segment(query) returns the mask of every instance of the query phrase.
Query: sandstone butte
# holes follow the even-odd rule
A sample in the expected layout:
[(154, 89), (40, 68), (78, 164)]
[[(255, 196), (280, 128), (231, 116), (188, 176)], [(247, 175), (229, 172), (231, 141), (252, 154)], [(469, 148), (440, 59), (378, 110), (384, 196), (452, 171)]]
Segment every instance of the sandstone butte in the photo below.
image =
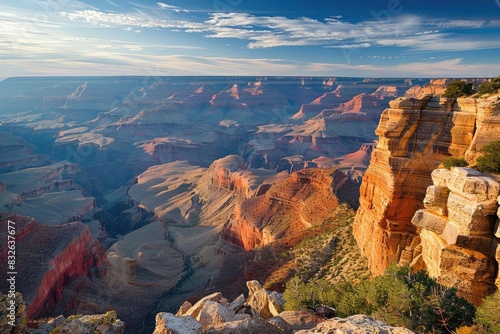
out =
[[(500, 97), (496, 95), (479, 98), (464, 98), (452, 99), (429, 95), (419, 98), (399, 98), (390, 102), (390, 107), (383, 111), (376, 133), (380, 138), (373, 152), (370, 165), (364, 176), (360, 191), (360, 205), (355, 218), (353, 232), (361, 251), (368, 259), (371, 272), (380, 275), (388, 265), (394, 263), (405, 264), (428, 270), (430, 274), (446, 285), (456, 285), (463, 295), (476, 303), (494, 287), (499, 260), (498, 233), (494, 232), (494, 222), (499, 218), (494, 213), (498, 207), (495, 180), (476, 175), (473, 171), (456, 169), (447, 176), (443, 176), (438, 172), (432, 177), (433, 172), (446, 157), (464, 157), (470, 164), (474, 164), (480, 148), (489, 142), (500, 139)], [(477, 184), (469, 178), (478, 177), (477, 189), (458, 189), (439, 179), (454, 178), (456, 184)], [(437, 208), (421, 211), (427, 193), (426, 205)], [(486, 208), (484, 201), (483, 197), (488, 197)], [(497, 287), (500, 281), (497, 275), (496, 281)]]

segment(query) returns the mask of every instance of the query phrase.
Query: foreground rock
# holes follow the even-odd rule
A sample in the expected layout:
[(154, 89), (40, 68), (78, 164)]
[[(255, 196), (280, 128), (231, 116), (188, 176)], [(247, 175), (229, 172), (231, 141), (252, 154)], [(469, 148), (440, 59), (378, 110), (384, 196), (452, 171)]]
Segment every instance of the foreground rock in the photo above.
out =
[(492, 232), (497, 218), (498, 205), (497, 200), (500, 190), (500, 184), (491, 178), (474, 170), (466, 168), (452, 168), (452, 170), (438, 169), (432, 172), (433, 185), (428, 187), (424, 203), (425, 209), (417, 211), (411, 222), (420, 229), (422, 259), (431, 277), (437, 278), (440, 284), (457, 287), (461, 295), (478, 305), (485, 296), (495, 291), (495, 273), (498, 273), (498, 255), (495, 261), (499, 240)]
[(221, 293), (217, 292), (204, 297), (194, 304), (186, 302), (182, 305), (176, 315), (169, 313), (159, 313), (156, 317), (156, 326), (154, 334), (176, 334), (221, 333), (260, 333), (264, 334), (293, 333), (294, 327), (278, 315), (283, 311), (284, 302), (280, 293), (270, 292), (262, 288), (258, 281), (250, 281), (246, 283), (250, 293), (247, 299), (241, 295), (231, 302), (224, 298)]
[(182, 305), (176, 315), (169, 313), (159, 313), (156, 317), (156, 326), (154, 334), (263, 334), (286, 334), (299, 333), (303, 334), (322, 333), (338, 334), (343, 333), (376, 333), (399, 334), (412, 334), (413, 332), (405, 328), (389, 326), (381, 321), (376, 321), (364, 315), (357, 315), (346, 318), (333, 318), (326, 321), (311, 311), (283, 311), (283, 300), (281, 294), (274, 292), (270, 292), (262, 288), (258, 281), (250, 281), (246, 283), (250, 294), (246, 300), (242, 295), (230, 303), (219, 293), (214, 293), (203, 298), (193, 305), (187, 301)]
[(364, 315), (355, 315), (347, 318), (333, 318), (319, 324), (314, 328), (309, 330), (301, 330), (295, 333), (300, 334), (327, 333), (329, 334), (356, 333), (370, 334), (375, 333), (398, 334), (410, 334), (415, 333), (408, 329), (400, 327), (392, 327), (387, 325), (383, 322), (374, 320)]
[(83, 315), (69, 316), (66, 320), (62, 315), (45, 323), (39, 325), (38, 329), (31, 331), (28, 330), (27, 333), (36, 334), (53, 334), (51, 333), (63, 334), (120, 334), (124, 333), (125, 323), (119, 319), (117, 319), (117, 315), (115, 311), (110, 311), (105, 314), (89, 315), (81, 316)]

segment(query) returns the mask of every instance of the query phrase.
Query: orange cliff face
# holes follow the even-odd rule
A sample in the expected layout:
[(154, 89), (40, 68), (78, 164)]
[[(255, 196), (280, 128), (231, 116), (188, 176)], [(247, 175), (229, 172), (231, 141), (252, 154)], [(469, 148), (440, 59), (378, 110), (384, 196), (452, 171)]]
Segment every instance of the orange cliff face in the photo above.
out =
[[(30, 218), (12, 214), (1, 214), (0, 219), (2, 226), (6, 226), (6, 220), (13, 220), (16, 224), (16, 270), (18, 274), (16, 281), (16, 290), (22, 293), (27, 306), (26, 313), (28, 319), (35, 319), (44, 316), (50, 316), (56, 308), (60, 312), (76, 307), (77, 301), (71, 295), (76, 292), (82, 290), (90, 279), (106, 275), (108, 261), (104, 250), (99, 242), (92, 237), (90, 230), (87, 226), (79, 222), (57, 225), (43, 225)], [(0, 245), (0, 264), (4, 265), (7, 259), (6, 245)], [(6, 283), (3, 279), (0, 285), (1, 291), (7, 291)], [(7, 240), (4, 234), (1, 240)]]
[[(339, 204), (335, 191), (344, 184), (347, 178), (343, 173), (334, 173), (321, 169), (307, 169), (292, 174), (286, 180), (273, 184), (265, 194), (247, 199), (236, 207), (231, 218), (223, 228), (222, 238), (247, 250), (264, 246), (273, 242), (291, 237), (310, 227), (321, 223)], [(332, 189), (332, 184), (336, 185)]]
[[(431, 173), (448, 156), (463, 157), (468, 153), (468, 160), (473, 160), (474, 154), (486, 142), (477, 140), (484, 137), (485, 124), (493, 124), (499, 117), (499, 105), (496, 99), (486, 99), (472, 100), (468, 98), (450, 99), (428, 96), (419, 99), (409, 98), (400, 98), (390, 102), (390, 107), (383, 112), (376, 133), (379, 137), (378, 143), (372, 154), (371, 163), (364, 176), (360, 191), (360, 205), (354, 223), (353, 232), (362, 253), (368, 258), (370, 270), (375, 274), (381, 274), (390, 263), (412, 264), (421, 252), (419, 231), (410, 221), (417, 210), (422, 208), (427, 187), (432, 184)], [(490, 140), (500, 140), (500, 132), (491, 132)]]

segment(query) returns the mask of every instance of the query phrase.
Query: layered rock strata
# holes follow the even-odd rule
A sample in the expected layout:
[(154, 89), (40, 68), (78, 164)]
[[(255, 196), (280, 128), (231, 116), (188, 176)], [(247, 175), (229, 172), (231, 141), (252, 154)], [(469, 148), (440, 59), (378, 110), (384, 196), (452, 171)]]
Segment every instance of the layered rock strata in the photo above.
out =
[(390, 107), (383, 112), (376, 133), (380, 138), (372, 154), (371, 163), (364, 176), (360, 191), (360, 206), (356, 216), (353, 232), (363, 254), (368, 258), (371, 272), (379, 275), (391, 263), (411, 263), (420, 253), (420, 248), (416, 247), (420, 242), (417, 228), (410, 223), (415, 212), (422, 207), (427, 187), (432, 184), (431, 173), (448, 156), (464, 157), (467, 152), (472, 152), (468, 158), (471, 162), (474, 156), (472, 146), (476, 152), (487, 141), (478, 139), (489, 135), (488, 141), (500, 139), (500, 133), (493, 131), (485, 134), (484, 120), (488, 120), (489, 124), (499, 121), (499, 102), (493, 98), (472, 99), (466, 98), (452, 99), (427, 96), (421, 98), (400, 98), (390, 102)]
[(487, 295), (495, 291), (495, 278), (500, 282), (498, 274), (498, 251), (499, 237), (494, 235), (494, 225), (498, 225), (497, 216), (500, 185), (497, 181), (474, 170), (466, 168), (452, 168), (452, 170), (438, 169), (432, 172), (433, 185), (429, 186), (424, 201), (425, 209), (418, 210), (412, 220), (413, 225), (417, 226), (421, 239), (422, 259), (431, 277), (437, 278), (440, 283), (447, 286), (455, 286), (464, 297), (477, 304)]
[[(87, 279), (103, 276), (107, 271), (108, 260), (100, 243), (92, 237), (90, 229), (83, 224), (78, 222), (55, 226), (42, 225), (32, 219), (12, 214), (1, 214), (0, 219), (2, 226), (7, 226), (7, 220), (15, 221), (16, 231), (16, 271), (23, 274), (17, 276), (16, 289), (23, 294), (27, 306), (26, 310), (27, 318), (31, 319), (49, 315), (57, 308), (64, 310), (75, 303), (71, 296), (64, 296), (65, 288), (77, 282), (80, 289), (84, 287)], [(6, 228), (0, 232), (1, 242), (0, 246), (0, 264), (6, 267), (7, 257)], [(0, 281), (0, 290), (8, 291), (6, 278)]]
[(339, 203), (338, 199), (335, 194), (347, 181), (347, 176), (339, 172), (332, 172), (327, 169), (307, 169), (291, 174), (288, 179), (272, 184), (265, 194), (247, 199), (236, 206), (230, 219), (223, 228), (222, 238), (247, 250), (263, 246), (278, 240), (293, 236), (311, 227), (322, 223), (326, 217), (330, 216)]

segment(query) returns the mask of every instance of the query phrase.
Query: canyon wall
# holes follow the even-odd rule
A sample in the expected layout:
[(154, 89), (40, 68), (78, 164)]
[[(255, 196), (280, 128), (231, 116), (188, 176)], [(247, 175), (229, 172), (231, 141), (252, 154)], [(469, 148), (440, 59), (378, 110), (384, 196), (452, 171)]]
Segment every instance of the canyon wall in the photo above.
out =
[(421, 253), (419, 230), (411, 222), (412, 218), (417, 210), (422, 209), (427, 187), (432, 185), (431, 173), (448, 157), (466, 157), (471, 163), (475, 158), (476, 152), (487, 142), (500, 139), (500, 132), (491, 130), (490, 124), (496, 124), (500, 119), (500, 104), (496, 95), (479, 99), (465, 98), (451, 99), (428, 96), (420, 98), (399, 98), (390, 102), (390, 107), (383, 112), (376, 133), (380, 138), (372, 154), (371, 163), (364, 176), (360, 191), (360, 206), (357, 212), (353, 231), (359, 247), (364, 255), (368, 258), (370, 270), (375, 274), (381, 274), (389, 264), (396, 263), (418, 265), (415, 261)]
[(275, 241), (296, 235), (308, 228), (322, 223), (340, 203), (335, 193), (347, 181), (347, 176), (339, 172), (330, 172), (326, 169), (306, 169), (292, 174), (285, 180), (272, 184), (265, 194), (247, 199), (236, 206), (230, 219), (223, 228), (222, 238), (247, 250), (264, 246)]
[[(61, 313), (67, 309), (73, 307), (76, 302), (71, 295), (65, 295), (65, 288), (70, 287), (73, 291), (78, 291), (84, 288), (88, 279), (99, 277), (106, 274), (108, 261), (103, 248), (97, 240), (93, 239), (89, 228), (82, 223), (78, 222), (55, 226), (43, 225), (30, 218), (12, 214), (0, 214), (0, 220), (3, 226), (7, 226), (7, 220), (11, 220), (16, 223), (16, 271), (21, 274), (17, 276), (16, 285), (16, 290), (22, 293), (27, 306), (26, 312), (28, 320), (43, 316), (49, 316), (54, 311)], [(0, 232), (2, 239), (0, 258), (0, 263), (4, 266), (7, 259), (5, 230)], [(6, 280), (2, 278), (0, 285), (1, 291), (7, 291)]]
[[(435, 277), (443, 285), (456, 287), (461, 295), (478, 305), (485, 296), (495, 291), (495, 278), (500, 284), (500, 279), (498, 275), (498, 266), (500, 259), (498, 227), (498, 223), (500, 184), (492, 178), (472, 169), (455, 167), (451, 170), (443, 169), (437, 169), (432, 172), (433, 185), (429, 186), (424, 201), (425, 208), (416, 212), (411, 222), (418, 228), (421, 241), (421, 257), (431, 277)], [(494, 234), (495, 222), (497, 233)]]

